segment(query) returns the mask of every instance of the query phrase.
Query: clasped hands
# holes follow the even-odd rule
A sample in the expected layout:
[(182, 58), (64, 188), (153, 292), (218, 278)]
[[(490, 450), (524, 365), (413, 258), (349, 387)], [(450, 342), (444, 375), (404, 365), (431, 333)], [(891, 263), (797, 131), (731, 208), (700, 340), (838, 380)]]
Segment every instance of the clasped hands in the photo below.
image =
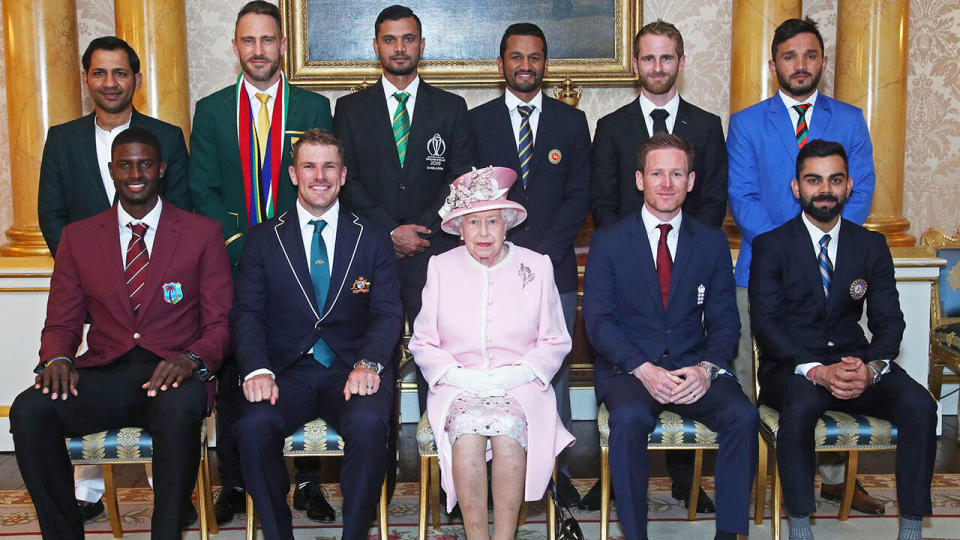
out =
[(813, 374), (813, 382), (826, 388), (835, 397), (839, 399), (852, 399), (860, 396), (873, 381), (873, 370), (858, 357), (844, 356), (840, 362), (832, 365), (821, 365), (814, 368), (816, 370)]
[(430, 246), (430, 241), (420, 236), (420, 234), (430, 234), (431, 230), (421, 225), (411, 224), (397, 226), (391, 233), (395, 254), (398, 258), (402, 258), (412, 256), (422, 252)]
[(676, 404), (681, 405), (693, 403), (701, 399), (711, 385), (711, 380), (707, 375), (704, 369), (698, 365), (689, 366), (670, 371), (665, 369), (650, 362), (645, 362), (630, 372), (640, 381), (655, 400), (663, 404)]
[[(379, 389), (381, 380), (379, 375), (371, 369), (358, 364), (350, 373), (343, 389), (344, 401), (349, 401), (354, 394), (363, 396), (375, 394)], [(263, 373), (243, 381), (242, 388), (245, 398), (250, 402), (269, 401), (271, 405), (275, 405), (279, 396), (279, 387), (271, 374)]]
[(507, 390), (527, 383), (537, 378), (534, 372), (527, 365), (509, 365), (487, 370), (481, 370), (458, 367), (448, 370), (441, 380), (442, 383), (457, 387), (483, 398), (497, 396), (503, 396)]
[[(73, 364), (63, 358), (49, 364), (36, 376), (34, 388), (41, 390), (43, 394), (50, 394), (52, 399), (67, 399), (70, 395), (78, 397), (77, 384), (79, 377), (79, 372)], [(140, 387), (147, 391), (147, 396), (152, 397), (157, 396), (159, 392), (178, 387), (185, 380), (192, 376), (195, 364), (189, 357), (182, 353), (169, 359), (161, 360), (154, 369), (150, 379)]]

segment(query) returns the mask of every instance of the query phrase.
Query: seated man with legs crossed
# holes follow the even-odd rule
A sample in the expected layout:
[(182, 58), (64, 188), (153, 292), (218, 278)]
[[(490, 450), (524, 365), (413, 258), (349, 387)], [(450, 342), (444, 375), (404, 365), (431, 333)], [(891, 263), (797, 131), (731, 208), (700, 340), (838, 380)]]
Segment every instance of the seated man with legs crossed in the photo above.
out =
[(400, 282), (395, 255), (388, 231), (341, 207), (337, 197), (347, 175), (341, 143), (328, 131), (313, 129), (306, 131), (293, 146), (293, 165), (289, 167), (289, 177), (298, 190), (296, 204), (284, 213), (252, 228), (243, 247), (235, 288), (236, 300), (230, 316), (235, 353), (243, 380), (244, 406), (235, 430), (239, 443), (241, 468), (246, 489), (252, 497), (266, 539), (293, 539), (291, 515), (286, 499), (291, 485), (282, 454), (284, 439), (308, 421), (323, 417), (343, 438), (345, 446), (341, 472), (343, 539), (366, 539), (387, 468), (391, 412), (394, 408), (395, 370), (391, 360), (402, 326)]
[(677, 135), (657, 133), (639, 150), (636, 182), (644, 197), (643, 209), (593, 234), (585, 278), (583, 308), (588, 337), (598, 353), (595, 369), (595, 387), (598, 400), (606, 405), (610, 414), (610, 466), (618, 513), (625, 538), (635, 540), (647, 538), (648, 435), (655, 429), (660, 411), (667, 410), (701, 422), (719, 434), (719, 452), (716, 468), (717, 539), (735, 539), (737, 534), (747, 534), (749, 501), (757, 457), (758, 412), (743, 392), (731, 369), (739, 332), (731, 256), (725, 234), (680, 211), (682, 203), (694, 185), (693, 148)]

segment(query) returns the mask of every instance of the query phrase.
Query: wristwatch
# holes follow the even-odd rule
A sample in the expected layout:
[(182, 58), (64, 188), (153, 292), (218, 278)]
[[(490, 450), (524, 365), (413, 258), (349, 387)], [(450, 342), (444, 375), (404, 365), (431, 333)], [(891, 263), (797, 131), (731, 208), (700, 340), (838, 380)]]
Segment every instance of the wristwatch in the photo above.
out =
[(699, 362), (698, 365), (703, 369), (710, 380), (714, 380), (720, 375), (729, 373), (724, 369), (709, 363), (705, 362)]
[(359, 366), (365, 367), (375, 372), (379, 376), (383, 370), (384, 366), (377, 362), (370, 361), (366, 359), (361, 359), (354, 365), (354, 369)]
[(882, 374), (883, 367), (883, 362), (879, 360), (875, 360), (867, 363), (867, 365), (873, 373), (873, 377), (872, 384), (876, 384), (880, 381)]
[(203, 380), (206, 380), (210, 374), (209, 369), (205, 365), (200, 357), (191, 351), (186, 350), (182, 353), (188, 358), (194, 362), (195, 366), (193, 374)]

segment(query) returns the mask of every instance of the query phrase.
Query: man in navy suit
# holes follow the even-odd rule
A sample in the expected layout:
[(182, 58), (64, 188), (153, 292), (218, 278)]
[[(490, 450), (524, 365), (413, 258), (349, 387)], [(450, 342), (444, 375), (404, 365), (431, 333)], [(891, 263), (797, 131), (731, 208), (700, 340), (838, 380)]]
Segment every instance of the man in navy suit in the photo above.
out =
[[(530, 23), (516, 23), (507, 28), (501, 41), (497, 67), (507, 83), (504, 95), (471, 110), (469, 116), (477, 151), (476, 166), (492, 165), (513, 168), (518, 177), (507, 197), (523, 205), (528, 211), (527, 221), (509, 232), (507, 239), (518, 245), (547, 255), (551, 258), (568, 332), (572, 335), (576, 316), (578, 281), (574, 241), (586, 218), (589, 208), (589, 129), (583, 112), (560, 101), (544, 96), (541, 87), (548, 62), (546, 38), (540, 28)], [(556, 395), (558, 413), (568, 430), (572, 429), (569, 395), (569, 356), (552, 381)], [(566, 505), (576, 506), (581, 500), (571, 482), (565, 460), (561, 458), (558, 480), (558, 494)]]
[(290, 210), (251, 229), (242, 252), (230, 322), (244, 395), (247, 401), (235, 429), (239, 442), (242, 472), (247, 491), (251, 493), (266, 539), (292, 538), (291, 514), (285, 498), (291, 486), (282, 455), (283, 440), (305, 423), (320, 417), (336, 429), (346, 444), (341, 474), (343, 539), (365, 539), (387, 469), (395, 375), (391, 359), (402, 325), (399, 274), (388, 231), (342, 208), (337, 197), (347, 177), (341, 144), (330, 132), (314, 129), (305, 132), (294, 145), (290, 179), (297, 187), (297, 202)]
[[(808, 18), (786, 20), (776, 29), (772, 42), (769, 69), (778, 79), (779, 89), (777, 95), (730, 116), (727, 145), (729, 156), (729, 200), (731, 212), (743, 236), (735, 271), (738, 307), (743, 329), (738, 347), (738, 358), (753, 358), (746, 299), (754, 238), (794, 218), (801, 209), (790, 188), (798, 152), (808, 140), (826, 138), (842, 143), (849, 156), (849, 170), (854, 186), (843, 212), (844, 218), (861, 225), (869, 215), (876, 178), (873, 162), (873, 150), (868, 129), (860, 109), (820, 94), (817, 87), (828, 60), (823, 53), (823, 40), (815, 22)], [(835, 453), (820, 454), (823, 481), (821, 495), (829, 500), (839, 500), (844, 476), (843, 455)], [(853, 504), (853, 508), (866, 513), (883, 513), (883, 503), (870, 496), (858, 482)], [(749, 369), (737, 373), (741, 380), (752, 380), (753, 372)], [(741, 368), (752, 364), (737, 362)]]
[[(842, 144), (815, 139), (800, 149), (791, 190), (804, 211), (783, 225), (755, 238), (749, 290), (752, 329), (761, 351), (758, 376), (761, 384), (760, 401), (780, 411), (777, 451), (786, 506), (790, 517), (790, 539), (813, 538), (808, 516), (816, 509), (814, 497), (814, 427), (820, 415), (829, 409), (890, 419), (898, 426), (896, 476), (902, 540), (919, 540), (922, 516), (931, 513), (930, 488), (935, 457), (936, 404), (928, 392), (893, 361), (898, 355), (905, 324), (899, 305), (892, 258), (883, 236), (840, 217), (857, 181), (848, 175), (848, 158)], [(865, 303), (871, 339), (866, 338), (860, 323)]]
[(720, 445), (716, 468), (717, 538), (730, 539), (748, 532), (749, 499), (757, 458), (758, 411), (747, 398), (731, 371), (739, 330), (730, 252), (724, 233), (682, 213), (681, 204), (694, 185), (693, 150), (681, 137), (658, 132), (643, 146), (638, 155), (637, 187), (643, 192), (644, 204), (641, 211), (594, 233), (585, 275), (583, 309), (588, 337), (598, 353), (594, 374), (597, 400), (605, 404), (610, 414), (610, 466), (615, 472), (612, 481), (623, 533), (630, 540), (647, 538), (646, 507), (649, 467), (647, 455), (648, 435), (655, 429), (660, 411), (667, 410), (701, 422), (719, 434)]

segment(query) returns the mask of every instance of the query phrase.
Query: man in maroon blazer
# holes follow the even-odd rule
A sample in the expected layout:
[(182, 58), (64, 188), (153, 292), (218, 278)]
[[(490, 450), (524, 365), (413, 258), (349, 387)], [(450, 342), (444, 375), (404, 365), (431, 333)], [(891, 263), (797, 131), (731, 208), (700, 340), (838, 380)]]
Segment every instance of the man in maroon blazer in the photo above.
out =
[[(83, 523), (74, 495), (73, 476), (63, 438), (127, 426), (142, 426), (152, 435), (155, 499), (151, 530), (153, 539), (180, 539), (183, 515), (193, 487), (200, 456), (200, 430), (208, 402), (204, 384), (218, 368), (229, 345), (228, 311), (232, 302), (232, 284), (227, 256), (218, 222), (179, 209), (159, 197), (159, 185), (165, 168), (156, 136), (143, 128), (132, 128), (115, 137), (109, 169), (117, 190), (119, 204), (107, 211), (65, 227), (55, 261), (34, 386), (20, 394), (11, 408), (10, 418), (18, 465), (36, 509), (44, 538), (83, 539)], [(88, 350), (77, 357), (84, 321), (91, 323), (87, 339)]]

